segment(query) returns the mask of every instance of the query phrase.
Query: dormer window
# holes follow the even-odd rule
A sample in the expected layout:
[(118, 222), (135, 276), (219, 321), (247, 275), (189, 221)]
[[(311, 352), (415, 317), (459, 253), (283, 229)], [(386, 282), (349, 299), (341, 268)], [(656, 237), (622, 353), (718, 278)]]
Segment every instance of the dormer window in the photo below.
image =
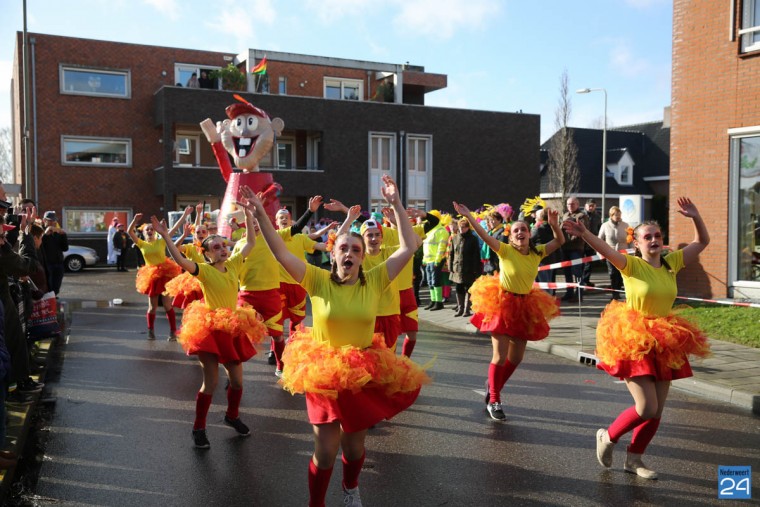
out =
[(632, 184), (631, 177), (631, 167), (627, 165), (620, 166), (618, 180), (621, 185), (628, 185)]

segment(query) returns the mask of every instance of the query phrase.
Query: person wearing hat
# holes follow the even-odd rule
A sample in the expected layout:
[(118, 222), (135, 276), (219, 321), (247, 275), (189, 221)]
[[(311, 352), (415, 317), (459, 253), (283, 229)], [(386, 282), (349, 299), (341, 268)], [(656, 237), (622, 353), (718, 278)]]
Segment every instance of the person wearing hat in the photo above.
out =
[[(430, 302), (424, 309), (434, 311), (443, 309), (443, 282), (441, 274), (448, 244), (449, 232), (439, 223), (428, 232), (423, 243), (423, 264), (430, 293)], [(433, 210), (427, 213), (433, 215), (440, 220), (441, 216), (439, 211)]]
[(55, 211), (46, 211), (43, 216), (43, 225), (45, 230), (42, 240), (42, 249), (44, 254), (48, 279), (48, 286), (49, 290), (54, 291), (57, 297), (60, 291), (62, 282), (64, 275), (64, 252), (69, 249), (67, 234), (60, 226)]
[(127, 252), (130, 245), (130, 239), (125, 230), (125, 225), (121, 223), (116, 223), (115, 227), (116, 231), (111, 242), (116, 257), (117, 271), (123, 272), (127, 272), (126, 263)]
[(111, 222), (108, 227), (107, 236), (107, 264), (112, 265), (117, 264), (117, 255), (114, 248), (113, 239), (115, 234), (117, 230), (116, 226), (119, 222), (118, 217), (113, 217)]

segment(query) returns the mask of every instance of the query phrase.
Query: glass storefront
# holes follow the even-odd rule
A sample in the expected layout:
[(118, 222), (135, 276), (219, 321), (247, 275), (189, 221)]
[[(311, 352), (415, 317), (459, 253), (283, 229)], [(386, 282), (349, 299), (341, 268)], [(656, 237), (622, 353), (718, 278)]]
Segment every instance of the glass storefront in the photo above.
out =
[(756, 136), (733, 138), (734, 170), (738, 170), (738, 236), (737, 280), (746, 281), (760, 281), (760, 134)]

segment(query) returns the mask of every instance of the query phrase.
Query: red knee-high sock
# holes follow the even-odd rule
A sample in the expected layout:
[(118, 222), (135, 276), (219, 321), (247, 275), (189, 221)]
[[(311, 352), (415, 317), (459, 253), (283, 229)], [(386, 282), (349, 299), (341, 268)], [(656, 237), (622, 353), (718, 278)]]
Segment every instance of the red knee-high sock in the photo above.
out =
[(410, 340), (408, 336), (407, 336), (404, 341), (402, 347), (402, 354), (407, 357), (411, 357), (413, 351), (416, 344), (416, 340)]
[(235, 389), (230, 386), (227, 390), (227, 398), (228, 404), (226, 414), (228, 418), (233, 420), (239, 418), (239, 408), (243, 393), (243, 389)]
[(490, 393), (490, 403), (495, 403), (501, 401), (500, 397), (500, 393), (501, 389), (496, 387), (499, 386), (499, 379), (504, 366), (500, 366), (494, 363), (489, 363), (488, 377), (488, 381)]
[(508, 360), (506, 360), (504, 365), (500, 369), (497, 387), (498, 387), (498, 391), (501, 391), (506, 383), (512, 375), (516, 369), (518, 365), (517, 364), (513, 364)]
[(283, 368), (282, 356), (284, 351), (285, 345), (285, 341), (284, 339), (281, 341), (274, 341), (274, 353), (276, 361), (276, 366), (278, 370), (282, 370)]
[(147, 313), (146, 311), (147, 325), (149, 330), (153, 330), (156, 316), (156, 314), (148, 311)]
[(199, 391), (196, 397), (196, 414), (193, 428), (194, 430), (206, 428), (206, 419), (212, 400), (212, 395), (203, 393)]
[(171, 334), (176, 332), (176, 314), (174, 308), (169, 309), (171, 310), (166, 311), (167, 318), (169, 322)]
[(320, 469), (314, 464), (313, 459), (310, 459), (308, 472), (309, 500), (309, 507), (324, 507), (326, 494), (329, 484), (333, 468), (325, 469)]
[(617, 442), (620, 437), (643, 423), (645, 419), (641, 418), (636, 411), (635, 406), (632, 406), (620, 413), (616, 420), (609, 426), (608, 431), (609, 437), (612, 442)]
[(634, 429), (631, 442), (627, 449), (629, 453), (642, 454), (655, 435), (660, 423), (660, 418), (653, 418), (645, 421)]
[(343, 474), (343, 480), (342, 485), (345, 490), (356, 488), (358, 485), (359, 476), (365, 459), (366, 452), (363, 452), (362, 456), (356, 460), (350, 461), (346, 460), (345, 454), (342, 454)]

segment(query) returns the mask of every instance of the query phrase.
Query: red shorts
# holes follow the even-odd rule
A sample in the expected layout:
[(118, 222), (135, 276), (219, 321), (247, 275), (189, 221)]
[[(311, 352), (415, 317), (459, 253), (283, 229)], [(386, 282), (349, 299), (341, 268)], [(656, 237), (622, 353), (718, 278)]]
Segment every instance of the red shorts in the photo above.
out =
[(339, 392), (336, 399), (314, 393), (306, 393), (307, 411), (310, 423), (314, 425), (329, 423), (339, 421), (344, 432), (351, 433), (367, 429), (384, 419), (389, 419), (412, 405), (418, 396), (420, 389), (409, 392), (401, 392), (388, 396), (381, 387), (376, 388), (365, 388), (355, 393), (348, 390)]
[(398, 337), (401, 333), (401, 320), (399, 315), (388, 315), (386, 316), (377, 316), (376, 318), (374, 332), (383, 334), (385, 344), (389, 349), (393, 349), (396, 343)]
[(252, 291), (240, 291), (238, 295), (238, 305), (246, 303), (253, 307), (262, 317), (271, 337), (278, 337), (283, 334), (282, 317), (282, 304), (279, 289), (268, 289), (270, 290)]
[(400, 308), (401, 330), (403, 332), (417, 332), (419, 328), (418, 323), (418, 308), (413, 288), (410, 288), (399, 291), (400, 299)]
[(282, 303), (281, 305), (282, 313), (280, 324), (286, 319), (290, 319), (292, 325), (299, 323), (305, 318), (305, 311), (307, 291), (299, 284), (281, 283), (279, 291)]

